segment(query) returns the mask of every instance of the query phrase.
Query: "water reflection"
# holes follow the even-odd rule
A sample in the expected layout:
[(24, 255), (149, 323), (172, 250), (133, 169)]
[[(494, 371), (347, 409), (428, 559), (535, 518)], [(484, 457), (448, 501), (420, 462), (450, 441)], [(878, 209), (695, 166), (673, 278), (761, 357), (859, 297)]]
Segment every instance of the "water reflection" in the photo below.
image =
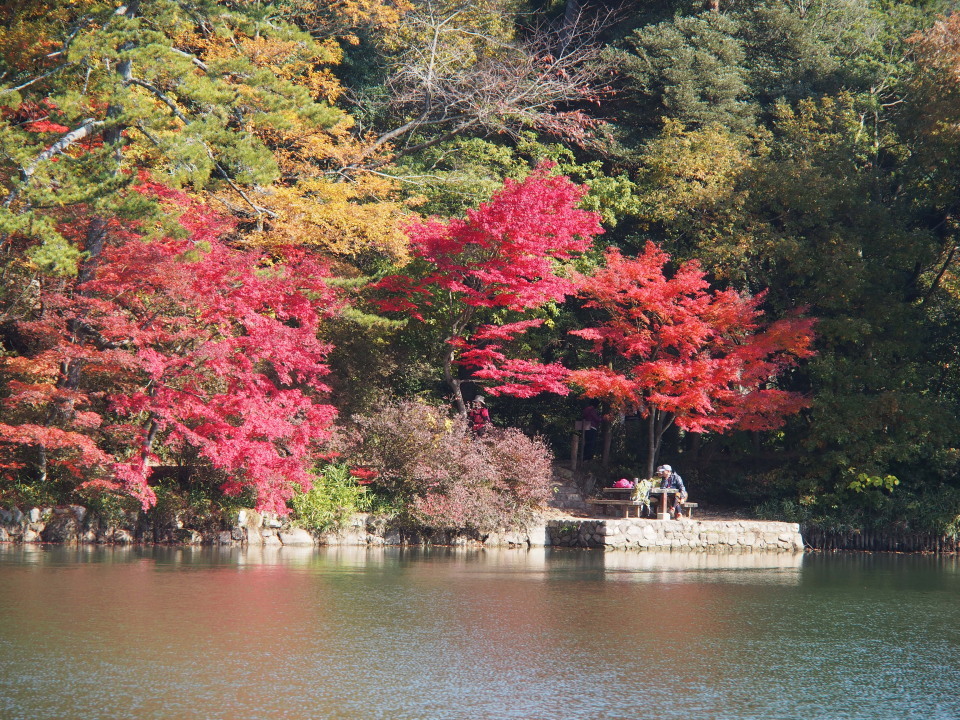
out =
[(0, 715), (4, 720), (220, 718), (385, 718), (715, 718), (722, 720), (817, 718), (956, 718), (960, 704), (952, 690), (960, 684), (960, 580), (957, 559), (874, 555), (728, 554), (441, 548), (74, 548), (0, 545)]
[(802, 553), (733, 553), (717, 554), (681, 552), (609, 552), (604, 555), (605, 576), (607, 580), (650, 582), (732, 582), (794, 584), (800, 583), (800, 573), (805, 557)]
[[(554, 548), (538, 548), (380, 547), (333, 546), (321, 547), (223, 547), (97, 546), (93, 545), (65, 546), (0, 544), (0, 564), (12, 564), (22, 567), (41, 564), (126, 563), (147, 559), (166, 566), (281, 566), (291, 568), (315, 568), (324, 567), (344, 569), (378, 567), (387, 564), (428, 562), (469, 569), (474, 572), (493, 571), (532, 573), (534, 577), (551, 569), (603, 569), (613, 575), (619, 572), (645, 573), (649, 572), (733, 570), (800, 570), (805, 555), (796, 553), (737, 553), (715, 554), (690, 552), (573, 550)], [(855, 563), (858, 556), (852, 555), (846, 561)]]

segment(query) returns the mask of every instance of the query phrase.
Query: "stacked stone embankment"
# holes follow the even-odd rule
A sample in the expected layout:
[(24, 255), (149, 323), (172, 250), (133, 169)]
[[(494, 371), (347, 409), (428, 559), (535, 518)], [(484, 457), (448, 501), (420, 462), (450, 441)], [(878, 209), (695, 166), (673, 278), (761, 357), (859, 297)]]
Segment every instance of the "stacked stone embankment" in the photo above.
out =
[(551, 522), (547, 526), (549, 544), (556, 546), (614, 549), (712, 551), (763, 551), (802, 552), (805, 546), (797, 523), (742, 520), (718, 521), (707, 521), (635, 519), (591, 519), (585, 520)]
[(487, 533), (420, 531), (390, 526), (388, 519), (362, 514), (354, 516), (351, 523), (338, 531), (317, 534), (292, 526), (277, 516), (241, 509), (230, 529), (218, 528), (202, 531), (177, 524), (160, 527), (149, 521), (145, 515), (133, 513), (117, 519), (118, 525), (106, 525), (90, 516), (80, 505), (21, 510), (0, 510), (0, 542), (80, 544), (146, 544), (280, 546), (310, 546), (445, 545), (487, 547), (569, 547), (629, 550), (675, 550), (720, 552), (735, 551), (803, 551), (804, 543), (797, 524), (740, 520), (722, 521), (585, 518), (572, 517), (542, 521), (526, 528)]

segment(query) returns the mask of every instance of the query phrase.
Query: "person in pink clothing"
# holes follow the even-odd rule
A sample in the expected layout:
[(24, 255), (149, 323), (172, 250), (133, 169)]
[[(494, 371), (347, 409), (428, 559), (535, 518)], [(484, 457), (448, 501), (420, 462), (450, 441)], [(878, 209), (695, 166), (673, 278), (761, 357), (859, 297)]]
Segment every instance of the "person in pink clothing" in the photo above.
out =
[(491, 425), (490, 415), (488, 410), (485, 405), (485, 397), (479, 394), (474, 400), (467, 414), (468, 422), (471, 430), (479, 436), (485, 435)]

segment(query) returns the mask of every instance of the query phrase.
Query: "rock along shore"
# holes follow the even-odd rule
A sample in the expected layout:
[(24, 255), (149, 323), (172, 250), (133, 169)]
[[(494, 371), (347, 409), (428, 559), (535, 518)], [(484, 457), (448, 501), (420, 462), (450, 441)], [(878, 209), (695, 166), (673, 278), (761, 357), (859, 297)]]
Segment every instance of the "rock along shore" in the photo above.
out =
[(554, 518), (526, 528), (485, 534), (436, 531), (426, 532), (393, 527), (383, 519), (367, 515), (356, 515), (349, 526), (335, 532), (316, 534), (291, 526), (277, 516), (241, 509), (230, 528), (200, 529), (172, 525), (159, 527), (143, 513), (129, 513), (109, 524), (91, 516), (85, 507), (72, 505), (56, 507), (0, 510), (0, 542), (79, 544), (142, 544), (292, 546), (463, 545), (486, 547), (541, 547), (600, 548), (607, 550), (722, 552), (803, 552), (804, 542), (797, 524), (747, 520), (671, 520), (592, 518)]

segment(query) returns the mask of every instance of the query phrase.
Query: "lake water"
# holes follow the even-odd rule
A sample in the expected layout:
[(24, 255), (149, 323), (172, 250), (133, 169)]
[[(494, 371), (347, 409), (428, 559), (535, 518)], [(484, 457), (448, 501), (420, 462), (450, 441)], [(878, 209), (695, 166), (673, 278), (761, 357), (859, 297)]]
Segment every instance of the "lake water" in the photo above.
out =
[(960, 562), (955, 558), (884, 555), (713, 555), (541, 550), (303, 549), (248, 550), (0, 546), (0, 716), (3, 720), (218, 719), (545, 719), (851, 719), (960, 718)]

